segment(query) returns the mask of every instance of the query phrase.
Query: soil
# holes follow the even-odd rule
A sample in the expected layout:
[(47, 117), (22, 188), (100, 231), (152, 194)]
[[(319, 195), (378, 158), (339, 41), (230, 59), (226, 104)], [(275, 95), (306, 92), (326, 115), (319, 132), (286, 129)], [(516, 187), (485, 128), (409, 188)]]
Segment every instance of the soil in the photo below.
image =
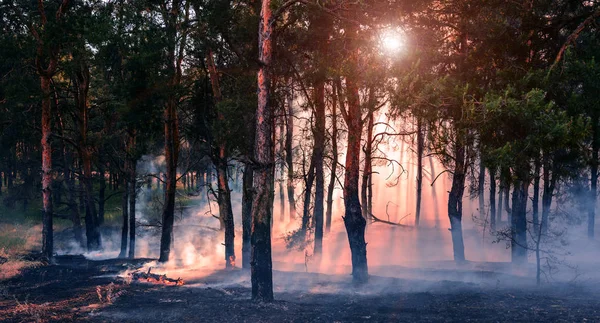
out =
[[(206, 275), (188, 273), (191, 277), (184, 286), (168, 286), (125, 280), (116, 275), (127, 269), (139, 268), (150, 259), (129, 260), (115, 259), (96, 261), (88, 260), (81, 256), (58, 256), (54, 264), (28, 269), (18, 276), (0, 283), (0, 322), (72, 322), (316, 322), (585, 322), (600, 322), (600, 296), (596, 291), (598, 286), (557, 283), (536, 287), (519, 282), (513, 285), (501, 283), (507, 279), (506, 274), (498, 275), (493, 272), (477, 272), (486, 278), (477, 282), (438, 280), (440, 276), (457, 277), (464, 276), (428, 269), (435, 276), (435, 280), (417, 279), (406, 279), (372, 276), (368, 285), (357, 286), (351, 285), (351, 276), (329, 275), (295, 272), (274, 272), (275, 292), (276, 301), (270, 304), (250, 301), (249, 271), (240, 269), (216, 271)], [(410, 269), (422, 276), (424, 270)]]

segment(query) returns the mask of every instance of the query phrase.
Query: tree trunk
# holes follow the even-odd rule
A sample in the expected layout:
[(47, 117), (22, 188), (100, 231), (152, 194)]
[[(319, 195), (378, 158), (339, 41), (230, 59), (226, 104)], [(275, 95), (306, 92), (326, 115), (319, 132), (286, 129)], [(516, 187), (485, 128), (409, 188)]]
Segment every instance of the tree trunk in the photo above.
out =
[(292, 88), (293, 84), (291, 80), (288, 83), (288, 93), (286, 94), (287, 108), (286, 135), (285, 148), (286, 162), (288, 171), (287, 176), (287, 191), (289, 206), (290, 220), (296, 219), (296, 208), (295, 195), (294, 176), (293, 153), (293, 136), (294, 122), (293, 99), (293, 90)]
[(423, 121), (421, 117), (417, 117), (417, 169), (416, 182), (417, 186), (416, 191), (416, 203), (415, 222), (415, 226), (419, 226), (421, 209), (422, 191), (422, 182), (423, 176), (422, 172), (423, 168), (423, 164), (422, 162), (424, 151), (424, 136)]
[[(280, 163), (280, 180), (278, 181), (279, 191), (280, 215), (279, 220), (282, 224), (285, 220), (285, 195), (283, 185), (285, 174), (285, 164), (283, 160)], [(281, 119), (279, 125), (279, 152), (283, 159), (285, 151), (285, 147), (284, 143), (285, 139), (284, 128), (285, 120)], [(285, 109), (285, 107), (282, 108)]]
[(42, 149), (42, 223), (42, 254), (50, 260), (53, 256), (53, 210), (51, 189), (52, 185), (52, 160), (51, 133), (51, 101), (50, 97), (51, 93), (50, 87), (51, 77), (41, 75), (40, 79), (42, 94), (42, 119), (41, 123), (42, 133), (41, 145)]
[(324, 212), (324, 172), (323, 165), (325, 145), (325, 91), (324, 87), (325, 83), (324, 79), (320, 79), (315, 86), (315, 132), (314, 143), (315, 187), (315, 194), (314, 213), (313, 211), (315, 232), (314, 243), (314, 255), (320, 255), (322, 252), (323, 228)]
[(217, 174), (218, 178), (218, 196), (219, 214), (225, 235), (225, 254), (226, 268), (233, 268), (235, 265), (235, 258), (234, 239), (235, 235), (234, 228), (234, 222), (231, 201), (231, 192), (228, 184), (227, 165), (227, 158), (225, 154), (225, 148), (222, 144), (219, 148), (219, 154), (216, 161)]
[(528, 165), (526, 166), (521, 165), (517, 175), (517, 179), (514, 183), (513, 188), (512, 204), (513, 206), (511, 220), (511, 256), (512, 262), (519, 265), (527, 262), (527, 252), (528, 248), (527, 243), (527, 231), (526, 210), (528, 195), (529, 180), (528, 177), (529, 172)]
[(505, 190), (504, 188), (504, 184), (502, 180), (502, 177), (500, 177), (500, 185), (499, 189), (498, 204), (497, 213), (498, 219), (497, 217), (498, 222), (501, 222), (502, 220), (503, 208), (504, 199), (504, 195), (503, 195)]
[(273, 301), (271, 235), (270, 225), (272, 216), (274, 179), (273, 113), (273, 108), (270, 104), (272, 41), (273, 28), (271, 18), (271, 0), (262, 0), (259, 28), (259, 60), (262, 64), (259, 69), (257, 77), (258, 89), (258, 104), (256, 114), (256, 121), (255, 148), (254, 158), (257, 164), (254, 176), (254, 192), (252, 208), (251, 253), (251, 268), (252, 300)]
[(532, 209), (533, 231), (537, 237), (539, 226), (539, 199), (540, 183), (541, 161), (539, 156), (535, 158), (534, 165), (534, 181), (533, 186)]
[[(228, 170), (226, 148), (225, 133), (218, 138), (217, 150), (218, 148), (217, 156), (214, 156), (213, 160), (217, 170), (218, 200), (221, 228), (225, 233), (225, 254), (226, 268), (233, 268), (235, 265), (235, 258), (234, 239), (235, 235), (234, 228), (234, 222), (231, 201), (231, 193), (228, 182)], [(208, 50), (207, 63), (212, 87), (215, 104), (221, 103), (222, 97), (219, 82), (219, 78), (214, 61), (212, 51)], [(219, 111), (217, 111), (217, 117), (220, 121), (224, 121), (224, 115)], [(228, 130), (222, 129), (223, 133)]]
[[(105, 171), (104, 165), (101, 161), (98, 165), (99, 180), (100, 188), (99, 186), (98, 197), (98, 225), (103, 225), (105, 218), (105, 192), (106, 190)], [(99, 155), (103, 154), (100, 151)]]
[(312, 189), (315, 177), (315, 152), (313, 148), (313, 152), (311, 157), (311, 161), (309, 167), (308, 174), (305, 175), (305, 186), (303, 206), (303, 212), (302, 219), (301, 230), (304, 234), (308, 229), (309, 225), (311, 216), (310, 215), (310, 208), (312, 193)]
[(451, 188), (448, 200), (448, 213), (451, 225), (450, 229), (453, 245), (454, 262), (461, 263), (465, 261), (464, 245), (462, 227), (462, 201), (465, 183), (465, 148), (462, 143), (460, 138), (457, 138), (457, 142), (455, 144), (455, 164)]
[(546, 153), (544, 153), (542, 158), (543, 168), (542, 172), (543, 180), (542, 204), (542, 208), (541, 225), (542, 235), (545, 235), (547, 232), (549, 224), (549, 217), (556, 181), (556, 176), (551, 176), (551, 167), (550, 156)]
[(595, 221), (596, 201), (597, 197), (598, 168), (598, 162), (600, 146), (599, 130), (598, 123), (599, 121), (597, 117), (592, 120), (592, 154), (590, 166), (590, 192), (588, 210), (588, 238), (594, 239)]
[[(179, 21), (180, 11), (180, 1), (174, 1), (169, 11), (163, 16), (166, 26), (166, 40), (168, 43), (166, 53), (168, 66), (167, 71), (169, 78), (167, 86), (168, 92), (164, 114), (164, 122), (166, 177), (166, 181), (164, 205), (162, 216), (162, 226), (159, 262), (167, 262), (169, 259), (173, 237), (173, 231), (175, 212), (175, 201), (177, 178), (177, 169), (180, 146), (180, 142), (178, 124), (177, 105), (179, 99), (176, 92), (181, 80), (182, 72), (182, 64), (188, 29), (187, 22), (189, 13), (189, 0), (185, 4), (185, 20), (183, 23)], [(186, 28), (182, 34), (178, 36), (178, 28)], [(176, 48), (179, 43), (179, 49)]]
[[(346, 155), (344, 186), (344, 193), (345, 216), (343, 217), (348, 237), (352, 258), (352, 269), (353, 281), (356, 283), (364, 283), (368, 281), (368, 269), (365, 235), (366, 219), (362, 216), (361, 205), (359, 199), (359, 188), (358, 184), (359, 178), (360, 148), (362, 128), (360, 103), (358, 86), (353, 75), (346, 78), (348, 105), (348, 110), (345, 117), (348, 130), (348, 143)], [(357, 52), (350, 55), (358, 55)]]
[(479, 215), (480, 219), (484, 220), (486, 219), (485, 210), (485, 200), (484, 196), (485, 180), (485, 166), (481, 157), (481, 152), (480, 155), (479, 165), (478, 184), (478, 197)]
[[(136, 229), (136, 208), (137, 186), (137, 160), (133, 157), (130, 162), (129, 185), (129, 227), (129, 248), (128, 257), (131, 259), (135, 258)], [(132, 149), (135, 146), (136, 137), (134, 132), (130, 139)]]
[(332, 108), (332, 132), (331, 136), (332, 154), (332, 160), (331, 171), (328, 185), (327, 194), (327, 204), (325, 224), (325, 231), (328, 232), (330, 231), (332, 218), (333, 196), (335, 186), (336, 174), (338, 159), (337, 134), (337, 88), (334, 84)]
[(489, 167), (491, 168), (488, 168), (490, 179), (490, 189), (489, 193), (490, 209), (490, 228), (492, 232), (495, 232), (496, 228), (496, 178), (495, 180), (496, 169), (493, 167)]
[[(128, 179), (124, 175), (123, 185), (122, 204), (121, 202), (122, 214), (122, 221), (121, 242), (120, 249), (119, 258), (125, 258), (127, 254), (128, 232), (129, 234), (128, 224), (129, 226), (128, 220), (129, 221), (128, 215), (129, 191)], [(124, 168), (128, 169), (128, 165)]]
[(369, 95), (369, 111), (367, 117), (367, 125), (365, 143), (364, 151), (365, 155), (364, 170), (363, 170), (361, 186), (361, 201), (362, 215), (366, 220), (370, 219), (370, 215), (368, 212), (368, 197), (369, 179), (371, 175), (372, 171), (372, 142), (374, 117), (372, 109), (374, 108), (372, 103), (374, 94), (373, 88), (370, 88)]
[(99, 229), (98, 231), (99, 221), (93, 191), (92, 166), (92, 147), (89, 146), (87, 137), (89, 116), (88, 113), (88, 103), (87, 105), (90, 76), (89, 69), (85, 62), (80, 62), (75, 74), (76, 96), (76, 102), (79, 112), (79, 151), (82, 164), (82, 171), (86, 205), (86, 227), (87, 245), (88, 251), (99, 250), (101, 247), (101, 239)]
[(250, 268), (251, 248), (251, 229), (252, 219), (253, 183), (253, 170), (250, 165), (246, 165), (244, 169), (243, 180), (242, 205), (242, 268)]

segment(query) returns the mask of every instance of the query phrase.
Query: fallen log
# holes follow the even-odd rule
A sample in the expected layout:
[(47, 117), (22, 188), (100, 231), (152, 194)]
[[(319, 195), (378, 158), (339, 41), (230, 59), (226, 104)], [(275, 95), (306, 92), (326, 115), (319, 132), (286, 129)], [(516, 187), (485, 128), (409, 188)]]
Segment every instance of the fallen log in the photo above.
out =
[(184, 281), (180, 278), (176, 279), (169, 278), (165, 275), (160, 275), (151, 273), (151, 266), (146, 273), (137, 271), (129, 274), (133, 280), (140, 281), (149, 282), (157, 284), (162, 284), (170, 286), (180, 286), (184, 285)]

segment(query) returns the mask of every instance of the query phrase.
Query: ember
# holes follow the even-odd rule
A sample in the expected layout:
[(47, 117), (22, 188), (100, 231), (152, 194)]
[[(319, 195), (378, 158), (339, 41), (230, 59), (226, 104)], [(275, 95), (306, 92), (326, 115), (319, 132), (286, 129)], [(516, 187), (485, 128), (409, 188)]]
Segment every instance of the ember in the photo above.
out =
[(165, 275), (152, 274), (151, 271), (152, 267), (150, 267), (146, 273), (140, 272), (134, 272), (130, 274), (133, 280), (149, 282), (157, 284), (162, 284), (172, 286), (180, 286), (184, 285), (184, 281), (180, 278), (176, 279), (169, 278)]

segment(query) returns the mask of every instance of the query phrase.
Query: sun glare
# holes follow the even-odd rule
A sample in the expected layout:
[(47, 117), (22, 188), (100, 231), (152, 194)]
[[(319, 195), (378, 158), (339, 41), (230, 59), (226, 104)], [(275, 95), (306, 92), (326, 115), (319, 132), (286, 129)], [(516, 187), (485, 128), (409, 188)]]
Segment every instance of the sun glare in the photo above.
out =
[(387, 54), (395, 54), (401, 51), (405, 47), (403, 36), (398, 31), (392, 30), (386, 30), (380, 34), (380, 46), (383, 52)]

